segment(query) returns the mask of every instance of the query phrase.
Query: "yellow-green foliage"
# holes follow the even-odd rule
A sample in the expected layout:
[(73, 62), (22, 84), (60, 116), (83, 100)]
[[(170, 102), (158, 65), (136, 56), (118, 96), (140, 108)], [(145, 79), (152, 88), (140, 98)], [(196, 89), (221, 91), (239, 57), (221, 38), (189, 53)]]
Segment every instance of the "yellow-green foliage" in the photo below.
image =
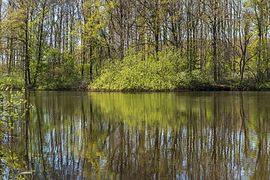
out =
[[(0, 175), (0, 179), (15, 179), (20, 171), (24, 170), (25, 166), (23, 159), (16, 151), (17, 150), (11, 149), (10, 145), (17, 142), (15, 137), (13, 138), (16, 132), (16, 125), (19, 121), (23, 119), (25, 113), (22, 107), (25, 102), (23, 98), (23, 93), (20, 91), (15, 92), (9, 91), (1, 91), (4, 88), (0, 87)], [(11, 141), (8, 139), (14, 139)], [(11, 138), (4, 138), (9, 137)]]
[(1, 75), (0, 78), (0, 87), (3, 89), (8, 89), (6, 88), (13, 89), (20, 89), (24, 87), (24, 81), (23, 76), (19, 75), (21, 74), (15, 73), (13, 74), (15, 75)]
[(88, 87), (92, 90), (171, 90), (179, 88), (192, 88), (194, 84), (194, 86), (203, 86), (208, 83), (206, 76), (204, 76), (197, 70), (190, 73), (183, 70), (186, 62), (182, 60), (178, 53), (170, 52), (161, 52), (159, 55), (159, 61), (152, 57), (149, 57), (143, 60), (142, 58), (142, 54), (130, 55), (126, 56), (122, 61), (116, 61), (109, 63), (105, 65), (100, 77), (99, 77)]

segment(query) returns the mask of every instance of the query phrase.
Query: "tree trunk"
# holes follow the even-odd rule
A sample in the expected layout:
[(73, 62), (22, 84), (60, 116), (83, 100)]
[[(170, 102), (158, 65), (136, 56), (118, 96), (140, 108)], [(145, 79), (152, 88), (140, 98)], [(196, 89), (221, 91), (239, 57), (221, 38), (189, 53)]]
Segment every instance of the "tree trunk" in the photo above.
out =
[(27, 12), (25, 13), (27, 13), (25, 21), (25, 70), (24, 68), (25, 74), (25, 84), (26, 88), (30, 83), (31, 85), (30, 69), (30, 62), (29, 45), (29, 11), (27, 7)]
[(38, 73), (40, 73), (41, 68), (42, 52), (43, 35), (44, 25), (45, 12), (46, 4), (46, 0), (45, 0), (42, 8), (42, 14), (40, 26), (39, 40), (38, 47), (38, 55), (36, 69), (34, 77), (34, 81), (33, 85), (35, 88), (37, 81)]
[(93, 62), (92, 58), (93, 52), (93, 48), (91, 44), (90, 46), (89, 52), (89, 56), (90, 62), (89, 60), (90, 65), (89, 70), (89, 79), (91, 83), (93, 80)]
[(213, 38), (212, 42), (213, 58), (213, 64), (214, 68), (213, 66), (214, 76), (214, 80), (216, 83), (218, 79), (217, 74), (217, 28), (216, 21), (216, 17), (213, 18), (215, 19), (214, 22), (212, 29), (213, 27)]

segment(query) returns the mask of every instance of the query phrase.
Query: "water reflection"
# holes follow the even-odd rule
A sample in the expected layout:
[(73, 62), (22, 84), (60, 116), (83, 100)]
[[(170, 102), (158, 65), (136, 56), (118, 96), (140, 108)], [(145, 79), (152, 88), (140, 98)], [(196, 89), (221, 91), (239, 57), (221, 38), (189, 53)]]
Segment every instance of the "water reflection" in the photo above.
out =
[(24, 154), (28, 169), (35, 171), (32, 179), (159, 179), (227, 179), (254, 178), (267, 179), (270, 175), (269, 154), (270, 140), (269, 112), (270, 104), (269, 93), (239, 93), (235, 92), (227, 93), (160, 93), (138, 94), (105, 93), (38, 92), (30, 94), (30, 100), (33, 107), (26, 115), (26, 119), (19, 129), (21, 134), (20, 147), (14, 143), (14, 148)]

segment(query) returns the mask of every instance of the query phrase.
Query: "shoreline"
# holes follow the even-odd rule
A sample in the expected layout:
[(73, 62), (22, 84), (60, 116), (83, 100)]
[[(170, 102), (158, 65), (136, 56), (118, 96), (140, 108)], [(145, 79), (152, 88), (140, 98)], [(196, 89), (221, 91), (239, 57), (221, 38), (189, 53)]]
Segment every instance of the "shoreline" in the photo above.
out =
[[(251, 87), (237, 88), (229, 86), (212, 86), (208, 87), (190, 88), (165, 89), (161, 90), (157, 89), (150, 90), (144, 89), (128, 89), (122, 90), (102, 89), (97, 89), (77, 88), (69, 88), (49, 89), (36, 89), (30, 88), (27, 90), (36, 92), (43, 91), (57, 91), (70, 92), (74, 91), (77, 92), (91, 92), (110, 93), (157, 93), (161, 92), (159, 93), (165, 92), (163, 93), (170, 92), (223, 92), (231, 92), (235, 91), (246, 92), (250, 91), (253, 92), (259, 92), (270, 91), (270, 88), (261, 88)], [(20, 90), (15, 88), (14, 90)]]
[(31, 92), (32, 91), (64, 91), (91, 92), (111, 92), (132, 93), (144, 93), (166, 92), (206, 92), (223, 91), (227, 92), (234, 91), (240, 91), (244, 92), (249, 91), (258, 91), (256, 92), (265, 91), (270, 91), (270, 87), (269, 85), (259, 84), (255, 85), (257, 84), (242, 85), (242, 86), (238, 85), (218, 84), (207, 84), (209, 85), (200, 86), (192, 85), (189, 87), (181, 87), (170, 89), (151, 89), (137, 88), (131, 89), (133, 88), (119, 89), (105, 89), (91, 88), (91, 86), (79, 86), (64, 88), (45, 88), (40, 87), (34, 88), (30, 86), (28, 87), (23, 87), (17, 86), (1, 88), (3, 90), (1, 91), (17, 90), (21, 90), (23, 89)]

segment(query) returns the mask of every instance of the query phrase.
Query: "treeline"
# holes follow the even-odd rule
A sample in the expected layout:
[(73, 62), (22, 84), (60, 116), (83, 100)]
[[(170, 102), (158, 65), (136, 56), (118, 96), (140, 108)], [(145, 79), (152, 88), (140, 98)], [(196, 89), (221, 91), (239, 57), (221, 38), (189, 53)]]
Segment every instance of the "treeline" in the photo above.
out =
[[(244, 84), (252, 82), (256, 84), (268, 82), (270, 76), (269, 59), (269, 41), (270, 3), (265, 0), (128, 0), (4, 0), (0, 0), (0, 58), (2, 74), (8, 77), (23, 78), (23, 83), (28, 87), (63, 87), (84, 86), (96, 81), (104, 80), (103, 72), (109, 71), (112, 67), (120, 72), (123, 65), (118, 62), (123, 62), (131, 56), (135, 54), (133, 61), (139, 64), (153, 58), (158, 63), (171, 59), (163, 54), (178, 54), (173, 59), (175, 67), (172, 73), (184, 72), (188, 75), (194, 72), (204, 75), (213, 84), (232, 83)], [(119, 75), (114, 73), (115, 77), (111, 80), (112, 85)], [(162, 78), (159, 72), (157, 68), (156, 73)], [(166, 72), (166, 66), (161, 70)], [(120, 66), (112, 65), (116, 63)]]

